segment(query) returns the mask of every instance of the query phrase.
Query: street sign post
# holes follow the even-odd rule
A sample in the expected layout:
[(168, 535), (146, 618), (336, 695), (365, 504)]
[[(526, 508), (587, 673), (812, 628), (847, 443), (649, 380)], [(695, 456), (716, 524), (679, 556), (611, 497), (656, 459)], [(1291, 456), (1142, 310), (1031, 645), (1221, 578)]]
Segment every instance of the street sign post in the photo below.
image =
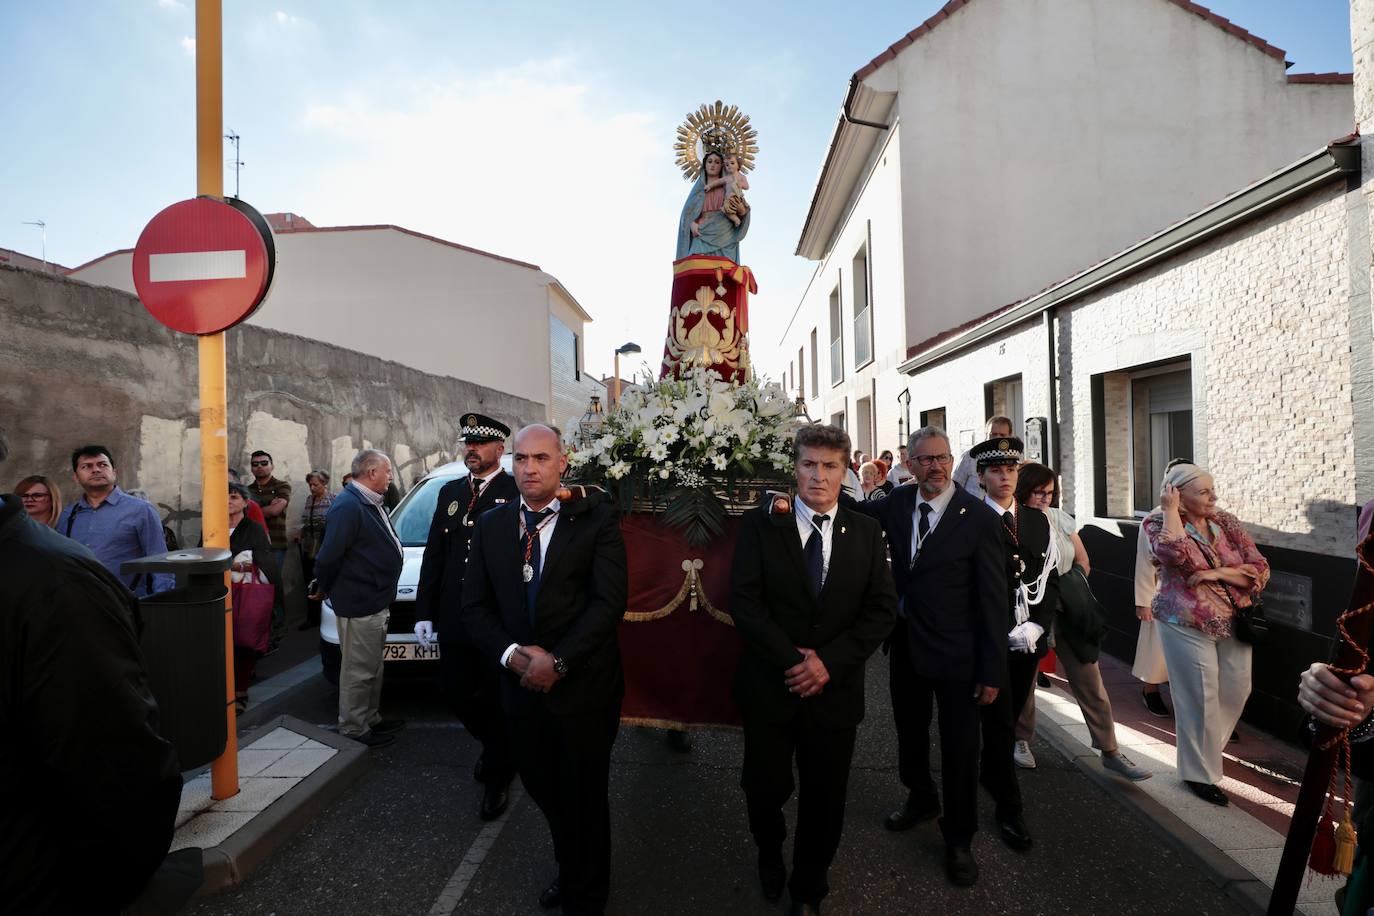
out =
[(269, 227), (256, 210), (239, 201), (225, 201), (207, 196), (174, 203), (157, 214), (141, 233), (133, 255), (133, 280), (140, 299), (155, 319), (175, 331), (201, 335), (222, 332), (248, 318), (265, 298), (274, 268), (275, 251)]

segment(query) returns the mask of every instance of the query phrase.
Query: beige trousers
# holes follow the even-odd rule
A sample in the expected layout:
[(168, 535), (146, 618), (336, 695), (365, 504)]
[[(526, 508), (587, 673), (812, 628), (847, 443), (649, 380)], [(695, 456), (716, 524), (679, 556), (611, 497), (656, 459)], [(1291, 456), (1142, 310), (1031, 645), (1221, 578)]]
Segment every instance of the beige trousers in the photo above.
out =
[(1186, 781), (1216, 784), (1221, 780), (1224, 749), (1240, 718), (1251, 689), (1252, 647), (1232, 637), (1218, 640), (1196, 628), (1156, 621), (1170, 676), (1169, 680), (1176, 727), (1179, 776)]
[(342, 658), (339, 681), (339, 733), (348, 737), (358, 737), (367, 733), (380, 719), (379, 707), (383, 680), (383, 648), (386, 637), (389, 608), (374, 614), (358, 617), (337, 617), (337, 624)]
[(1113, 713), (1097, 662), (1084, 662), (1077, 658), (1067, 640), (1059, 639), (1056, 645), (1056, 650), (1072, 692), (1079, 706), (1092, 739), (1092, 746), (1108, 755), (1115, 754), (1119, 750), (1115, 734)]

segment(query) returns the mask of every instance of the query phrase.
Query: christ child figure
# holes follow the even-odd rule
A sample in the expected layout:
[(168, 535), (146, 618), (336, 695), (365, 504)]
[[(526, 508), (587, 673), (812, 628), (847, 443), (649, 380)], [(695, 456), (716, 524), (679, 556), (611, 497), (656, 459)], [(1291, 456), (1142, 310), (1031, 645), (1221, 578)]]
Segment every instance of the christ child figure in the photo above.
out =
[(725, 201), (722, 211), (735, 227), (740, 227), (743, 218), (749, 211), (749, 207), (741, 191), (749, 189), (748, 178), (740, 171), (738, 157), (731, 152), (725, 155), (725, 173), (723, 177), (725, 185)]

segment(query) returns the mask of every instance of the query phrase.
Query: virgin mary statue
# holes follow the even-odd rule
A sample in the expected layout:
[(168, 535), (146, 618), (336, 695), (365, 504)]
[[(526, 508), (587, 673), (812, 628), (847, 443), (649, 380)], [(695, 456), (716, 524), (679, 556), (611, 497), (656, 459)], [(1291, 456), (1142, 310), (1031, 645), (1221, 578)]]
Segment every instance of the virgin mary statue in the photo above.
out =
[(730, 216), (727, 202), (739, 196), (738, 183), (748, 181), (740, 173), (738, 163), (733, 155), (729, 156), (731, 167), (727, 172), (726, 155), (711, 149), (703, 157), (702, 168), (690, 191), (680, 217), (675, 260), (694, 255), (708, 255), (725, 257), (740, 264), (739, 243), (748, 233), (751, 218), (748, 208), (741, 206)]

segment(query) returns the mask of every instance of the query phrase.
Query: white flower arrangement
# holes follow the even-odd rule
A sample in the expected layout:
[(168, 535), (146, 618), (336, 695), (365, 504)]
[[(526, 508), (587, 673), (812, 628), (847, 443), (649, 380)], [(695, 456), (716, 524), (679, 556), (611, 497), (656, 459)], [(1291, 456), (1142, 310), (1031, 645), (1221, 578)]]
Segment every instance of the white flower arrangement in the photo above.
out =
[[(579, 430), (578, 441), (569, 444), (568, 456), (574, 477), (592, 482), (617, 481), (622, 507), (638, 498), (665, 496), (670, 523), (675, 513), (692, 538), (694, 526), (699, 526), (702, 512), (723, 519), (726, 510), (715, 495), (716, 490), (729, 492), (740, 480), (786, 480), (793, 472), (792, 445), (796, 430), (805, 421), (797, 418), (794, 405), (780, 385), (753, 377), (743, 383), (725, 382), (709, 370), (698, 367), (679, 375), (655, 381), (650, 377), (623, 392), (619, 405), (604, 415), (598, 431)], [(691, 510), (677, 510), (677, 505), (685, 501), (694, 503)], [(695, 527), (696, 540), (711, 533)]]

